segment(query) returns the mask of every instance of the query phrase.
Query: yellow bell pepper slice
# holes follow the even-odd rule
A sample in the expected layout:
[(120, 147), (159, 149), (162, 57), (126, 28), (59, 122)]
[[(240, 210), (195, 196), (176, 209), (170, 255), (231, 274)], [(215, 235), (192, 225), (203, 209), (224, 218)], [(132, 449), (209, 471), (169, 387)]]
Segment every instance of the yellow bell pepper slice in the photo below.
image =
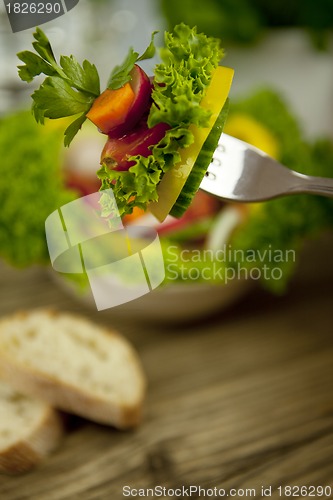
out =
[(238, 113), (229, 114), (227, 122), (224, 129), (225, 133), (242, 140), (260, 149), (276, 159), (279, 159), (279, 145), (277, 139), (270, 130), (256, 119), (249, 115), (237, 112)]
[(189, 147), (183, 148), (179, 151), (181, 158), (179, 162), (174, 165), (172, 169), (165, 173), (157, 189), (159, 198), (157, 202), (152, 202), (149, 206), (149, 210), (161, 223), (170, 212), (178, 197), (181, 192), (202, 148), (224, 105), (228, 96), (231, 86), (234, 73), (233, 69), (221, 66), (214, 70), (210, 84), (205, 95), (200, 102), (200, 106), (211, 111), (209, 126), (204, 128), (194, 125), (190, 125), (189, 130), (193, 133), (194, 141)]

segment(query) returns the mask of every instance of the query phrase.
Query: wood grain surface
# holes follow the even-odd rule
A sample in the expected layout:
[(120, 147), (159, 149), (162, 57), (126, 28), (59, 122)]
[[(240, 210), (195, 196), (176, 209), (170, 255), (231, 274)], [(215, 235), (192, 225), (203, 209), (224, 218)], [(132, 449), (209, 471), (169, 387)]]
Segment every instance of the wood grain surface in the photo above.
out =
[[(261, 487), (271, 487), (271, 499), (288, 498), (279, 492), (278, 487), (288, 485), (330, 485), (333, 492), (333, 288), (332, 243), (329, 238), (319, 245), (313, 244), (302, 255), (300, 266), (287, 294), (281, 297), (274, 297), (258, 287), (227, 310), (193, 324), (182, 325), (138, 324), (134, 321), (112, 319), (112, 311), (96, 312), (83, 307), (80, 301), (68, 296), (42, 269), (18, 271), (3, 265), (1, 276), (0, 311), (2, 316), (20, 309), (52, 305), (61, 310), (79, 312), (99, 323), (114, 325), (133, 342), (142, 359), (149, 382), (144, 421), (139, 428), (130, 432), (121, 432), (72, 417), (68, 420), (68, 431), (60, 447), (34, 471), (18, 477), (0, 476), (0, 500), (122, 499), (124, 485), (137, 489), (163, 486), (170, 488), (185, 487), (185, 492), (179, 498), (186, 498), (186, 489), (192, 485), (208, 488), (240, 489), (236, 498), (248, 496), (262, 498)], [(190, 498), (200, 498), (194, 492)]]

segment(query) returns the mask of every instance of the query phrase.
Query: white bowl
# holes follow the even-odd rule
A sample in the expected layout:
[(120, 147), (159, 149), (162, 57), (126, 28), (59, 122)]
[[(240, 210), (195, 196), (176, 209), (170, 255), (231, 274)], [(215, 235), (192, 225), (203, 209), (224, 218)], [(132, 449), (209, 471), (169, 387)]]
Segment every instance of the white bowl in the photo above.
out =
[(135, 320), (156, 322), (159, 321), (171, 323), (191, 322), (223, 310), (238, 300), (247, 292), (250, 282), (243, 280), (233, 280), (226, 284), (220, 284), (198, 283), (186, 284), (182, 283), (176, 284), (169, 284), (161, 287), (140, 298), (109, 310), (111, 316), (125, 317), (131, 315)]
[[(136, 299), (118, 306), (103, 311), (111, 317), (136, 321), (189, 322), (216, 312), (226, 308), (236, 301), (248, 291), (252, 280), (238, 279), (233, 279), (221, 283), (206, 281), (199, 282), (194, 280), (186, 281), (169, 282), (160, 286), (151, 292)], [(208, 239), (212, 250), (220, 248), (229, 241), (230, 235), (241, 219), (240, 211), (231, 206), (222, 210), (216, 217), (215, 230)], [(53, 278), (63, 287), (73, 295), (91, 308), (97, 308), (90, 288), (80, 292), (74, 283), (55, 272), (51, 270)]]

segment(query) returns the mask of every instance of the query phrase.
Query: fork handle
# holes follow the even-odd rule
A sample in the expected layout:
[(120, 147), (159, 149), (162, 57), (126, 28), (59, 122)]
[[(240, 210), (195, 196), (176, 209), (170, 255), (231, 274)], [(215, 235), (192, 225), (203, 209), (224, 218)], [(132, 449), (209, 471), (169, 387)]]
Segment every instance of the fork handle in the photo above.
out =
[(290, 189), (290, 194), (299, 193), (307, 193), (320, 195), (324, 196), (333, 197), (333, 178), (327, 178), (305, 175), (294, 171), (295, 177), (295, 183)]

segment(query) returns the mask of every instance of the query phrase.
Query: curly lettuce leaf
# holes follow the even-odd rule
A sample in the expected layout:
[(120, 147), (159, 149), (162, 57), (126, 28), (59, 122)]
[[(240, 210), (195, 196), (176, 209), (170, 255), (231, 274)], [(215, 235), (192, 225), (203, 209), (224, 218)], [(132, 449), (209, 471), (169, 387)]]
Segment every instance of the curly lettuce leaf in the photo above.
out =
[(186, 128), (180, 126), (172, 129), (168, 130), (162, 140), (152, 148), (152, 154), (147, 157), (139, 156), (130, 157), (129, 160), (135, 161), (135, 165), (131, 167), (128, 171), (122, 171), (110, 170), (104, 164), (98, 172), (98, 176), (102, 182), (101, 190), (111, 188), (113, 190), (119, 211), (121, 215), (131, 213), (134, 207), (145, 209), (149, 202), (157, 200), (157, 187), (163, 174), (173, 166), (176, 162), (180, 160), (179, 149), (190, 145), (193, 141), (193, 134)]
[(161, 63), (157, 65), (154, 72), (155, 76), (152, 96), (154, 101), (149, 114), (148, 123), (150, 127), (161, 122), (168, 123), (172, 128), (181, 124), (194, 124), (202, 127), (207, 126), (210, 115), (208, 111), (200, 107), (200, 102), (210, 82), (213, 69), (217, 67), (224, 54), (218, 39), (208, 37), (204, 34), (197, 32), (196, 28), (190, 28), (183, 23), (176, 26), (173, 32), (165, 32), (165, 46), (161, 51)]

